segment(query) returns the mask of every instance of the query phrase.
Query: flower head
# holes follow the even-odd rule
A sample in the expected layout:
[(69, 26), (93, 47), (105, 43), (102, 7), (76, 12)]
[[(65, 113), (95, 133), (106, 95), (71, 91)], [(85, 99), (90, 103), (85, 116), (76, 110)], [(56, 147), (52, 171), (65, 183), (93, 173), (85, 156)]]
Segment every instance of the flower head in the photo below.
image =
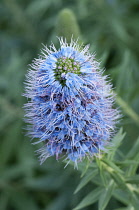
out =
[(52, 44), (49, 49), (46, 46), (42, 51), (42, 55), (39, 59), (35, 59), (31, 65), (31, 69), (28, 71), (25, 96), (30, 99), (25, 106), (27, 122), (30, 123), (29, 134), (34, 138), (40, 139), (35, 143), (44, 142), (44, 146), (39, 150), (41, 162), (45, 161), (49, 156), (56, 156), (57, 159), (65, 154), (66, 158), (75, 162), (75, 164), (86, 156), (92, 156), (101, 151), (105, 150), (105, 146), (109, 141), (112, 134), (115, 128), (116, 119), (118, 118), (118, 111), (112, 108), (114, 99), (111, 89), (111, 84), (107, 83), (107, 76), (102, 76), (102, 72), (99, 67), (99, 63), (95, 59), (94, 55), (90, 54), (88, 50), (89, 46), (79, 46), (78, 43), (71, 39), (71, 43), (67, 44), (63, 38), (60, 38), (60, 48), (58, 51)]

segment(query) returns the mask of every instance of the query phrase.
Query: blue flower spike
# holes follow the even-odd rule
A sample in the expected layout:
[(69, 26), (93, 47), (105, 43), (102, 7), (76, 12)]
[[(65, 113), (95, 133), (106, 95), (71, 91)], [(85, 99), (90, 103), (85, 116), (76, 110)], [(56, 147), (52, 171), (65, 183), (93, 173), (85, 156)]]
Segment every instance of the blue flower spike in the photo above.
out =
[(65, 156), (66, 160), (74, 162), (75, 166), (87, 156), (89, 158), (102, 152), (105, 151), (105, 147), (109, 142), (115, 130), (115, 126), (119, 117), (119, 111), (113, 108), (114, 99), (114, 95), (112, 91), (112, 85), (107, 82), (107, 76), (103, 76), (99, 64), (96, 60), (94, 55), (89, 53), (89, 46), (88, 45), (84, 47), (79, 45), (78, 42), (71, 39), (71, 43), (69, 45), (64, 38), (59, 38), (60, 46), (58, 51), (53, 44), (48, 48), (45, 46), (39, 59), (34, 60), (26, 76), (25, 92), (24, 96), (28, 97), (28, 103), (25, 104), (26, 115), (25, 116), (26, 122), (30, 124), (28, 128), (28, 133), (33, 139), (35, 138), (39, 139), (34, 144), (44, 142), (43, 147), (37, 151), (40, 155), (40, 160), (42, 164), (49, 156), (55, 156), (57, 160), (61, 157)]

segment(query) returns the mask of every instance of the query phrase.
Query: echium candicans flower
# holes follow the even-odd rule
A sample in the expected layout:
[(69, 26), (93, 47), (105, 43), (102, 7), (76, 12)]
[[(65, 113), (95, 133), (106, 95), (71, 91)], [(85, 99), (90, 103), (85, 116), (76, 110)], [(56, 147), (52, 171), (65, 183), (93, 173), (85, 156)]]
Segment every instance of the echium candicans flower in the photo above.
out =
[(31, 69), (28, 71), (25, 92), (26, 90), (25, 96), (30, 99), (25, 106), (27, 122), (30, 123), (29, 134), (34, 138), (40, 139), (36, 143), (44, 142), (44, 146), (39, 150), (41, 163), (51, 156), (56, 156), (57, 159), (65, 154), (66, 159), (74, 161), (75, 165), (86, 156), (92, 156), (99, 152), (105, 150), (105, 146), (109, 141), (114, 131), (116, 122), (118, 117), (118, 113), (117, 109), (112, 108), (114, 99), (110, 84), (106, 81), (107, 77), (102, 75), (102, 71), (100, 69), (99, 64), (95, 59), (94, 55), (90, 54), (88, 50), (88, 46), (83, 47), (78, 45), (78, 42), (71, 39), (71, 43), (69, 45), (63, 38), (59, 38), (60, 44), (60, 49), (57, 51), (53, 44), (48, 48), (45, 46), (39, 59), (35, 59), (31, 65)]

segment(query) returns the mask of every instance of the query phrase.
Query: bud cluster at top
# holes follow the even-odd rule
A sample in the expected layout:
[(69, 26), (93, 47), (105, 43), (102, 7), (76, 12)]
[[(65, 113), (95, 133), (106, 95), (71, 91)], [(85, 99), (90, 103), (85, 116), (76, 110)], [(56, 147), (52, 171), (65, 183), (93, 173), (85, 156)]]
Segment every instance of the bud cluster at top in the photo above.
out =
[(59, 81), (64, 87), (66, 79), (66, 74), (69, 72), (76, 74), (78, 74), (79, 76), (80, 72), (80, 67), (79, 63), (72, 58), (70, 57), (71, 58), (64, 57), (60, 57), (59, 59), (58, 57), (56, 64), (56, 68), (54, 69), (55, 75), (55, 79)]

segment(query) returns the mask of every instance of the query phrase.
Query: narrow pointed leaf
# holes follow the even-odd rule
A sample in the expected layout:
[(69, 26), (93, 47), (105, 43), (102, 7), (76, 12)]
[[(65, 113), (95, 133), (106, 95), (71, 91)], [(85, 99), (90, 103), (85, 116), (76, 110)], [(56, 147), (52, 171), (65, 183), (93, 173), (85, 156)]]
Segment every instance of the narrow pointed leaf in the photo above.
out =
[(133, 159), (135, 157), (139, 150), (139, 137), (133, 145), (126, 157), (126, 158), (131, 159)]
[(104, 190), (102, 193), (102, 194), (99, 200), (99, 210), (105, 210), (105, 208), (110, 200), (112, 196), (112, 193), (114, 189), (115, 184), (113, 180), (111, 180), (109, 184)]
[(134, 207), (132, 206), (128, 206), (130, 207), (117, 208), (113, 210), (134, 210)]
[(104, 186), (107, 186), (107, 182), (106, 173), (103, 166), (103, 162), (98, 158), (96, 160), (98, 165), (101, 179)]
[(124, 191), (120, 189), (118, 189), (114, 190), (114, 192), (112, 194), (117, 200), (126, 205), (130, 205), (131, 201), (130, 203), (130, 197), (127, 192)]
[(115, 164), (111, 161), (107, 159), (103, 159), (102, 161), (107, 165), (109, 166), (114, 170), (119, 173), (123, 173), (123, 171)]
[(81, 181), (77, 187), (74, 193), (75, 194), (85, 186), (91, 179), (97, 175), (98, 171), (97, 169), (88, 173), (87, 174), (87, 175), (83, 177)]
[(135, 176), (130, 177), (126, 179), (126, 182), (135, 184), (139, 184), (139, 175), (135, 175)]
[(89, 193), (75, 208), (72, 210), (78, 210), (90, 205), (94, 203), (98, 200), (100, 196), (103, 191), (103, 188), (99, 187)]
[(123, 133), (123, 129), (122, 127), (119, 131), (114, 137), (112, 141), (112, 145), (113, 144), (111, 149), (110, 147), (110, 150), (108, 154), (108, 159), (112, 160), (114, 158), (117, 148), (121, 145), (122, 141), (124, 138), (126, 134), (127, 133)]

